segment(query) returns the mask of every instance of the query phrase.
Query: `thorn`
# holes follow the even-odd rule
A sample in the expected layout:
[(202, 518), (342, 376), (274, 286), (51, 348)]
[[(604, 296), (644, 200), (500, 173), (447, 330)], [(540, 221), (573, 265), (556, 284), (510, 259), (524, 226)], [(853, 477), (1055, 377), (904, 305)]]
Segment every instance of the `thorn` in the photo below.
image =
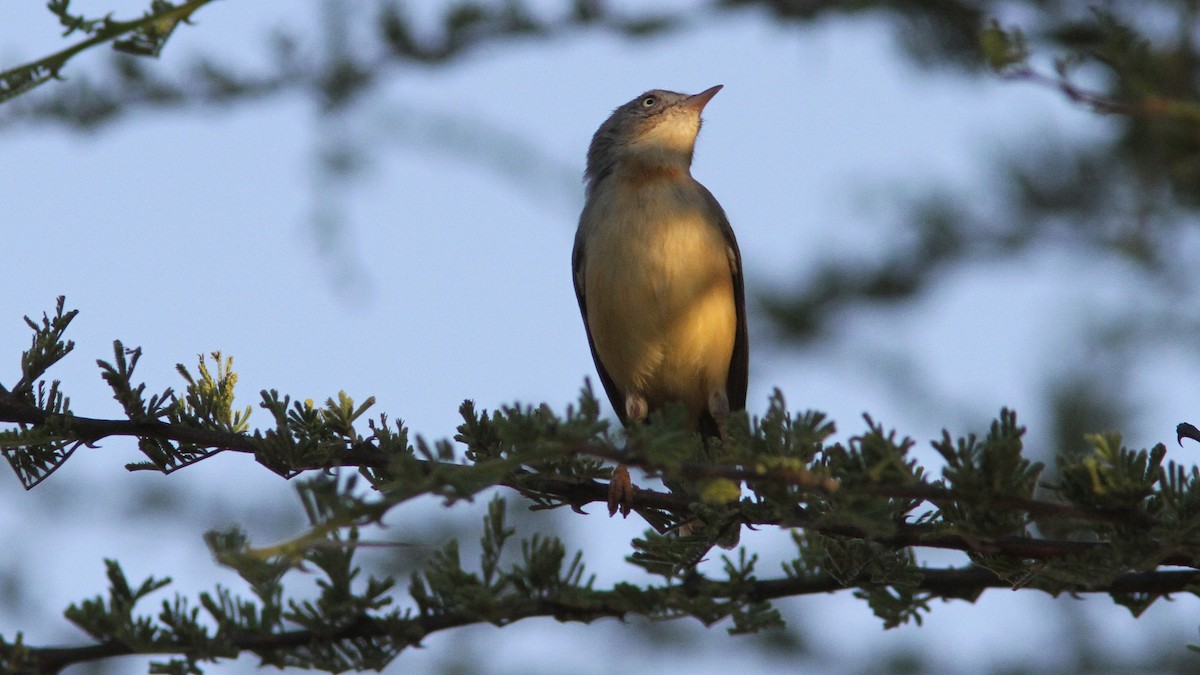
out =
[(1185, 438), (1200, 442), (1200, 429), (1189, 423), (1184, 422), (1179, 424), (1176, 429), (1177, 435), (1177, 441), (1182, 448), (1182, 440)]

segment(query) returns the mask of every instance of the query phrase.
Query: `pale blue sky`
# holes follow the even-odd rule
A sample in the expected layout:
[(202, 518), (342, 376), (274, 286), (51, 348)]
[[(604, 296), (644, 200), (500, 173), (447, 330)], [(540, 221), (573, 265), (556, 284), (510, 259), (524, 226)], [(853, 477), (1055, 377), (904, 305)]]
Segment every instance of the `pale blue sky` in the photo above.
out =
[[(3, 282), (0, 317), (0, 383), (15, 380), (17, 354), (29, 341), (20, 316), (48, 311), (59, 293), (81, 312), (70, 333), (77, 351), (56, 369), (79, 415), (119, 415), (94, 366), (117, 338), (146, 350), (139, 370), (152, 390), (180, 384), (172, 366), (216, 349), (235, 356), (242, 404), (254, 404), (263, 388), (321, 400), (343, 389), (432, 439), (452, 436), (464, 397), (483, 407), (544, 401), (561, 411), (593, 371), (569, 279), (569, 255), (582, 189), (583, 158), (590, 135), (612, 108), (652, 87), (690, 92), (725, 84), (706, 112), (693, 173), (722, 201), (739, 236), (750, 292), (803, 277), (815, 263), (856, 251), (869, 257), (905, 234), (894, 203), (933, 181), (976, 193), (978, 208), (989, 209), (988, 159), (999, 147), (1104, 133), (1105, 121), (1071, 107), (1051, 90), (914, 69), (900, 56), (881, 24), (860, 20), (781, 28), (745, 11), (642, 42), (586, 32), (557, 39), (494, 45), (437, 69), (401, 68), (346, 122), (345, 133), (370, 148), (369, 163), (346, 197), (347, 249), (363, 284), (339, 293), (310, 237), (317, 119), (309, 102), (289, 94), (248, 106), (191, 113), (137, 113), (90, 136), (42, 125), (0, 135)], [(1086, 261), (1069, 250), (1045, 250), (1018, 260), (952, 273), (931, 296), (904, 312), (852, 312), (838, 320), (849, 337), (798, 355), (773, 347), (762, 322), (752, 322), (750, 412), (762, 412), (771, 389), (781, 387), (792, 407), (828, 411), (844, 438), (860, 430), (862, 411), (919, 439), (920, 457), (934, 461), (926, 442), (948, 424), (958, 433), (977, 429), (1004, 404), (1017, 408), (1035, 440), (1047, 438), (1046, 416), (1032, 405), (1085, 326), (1109, 307), (1148, 301), (1128, 269)], [(290, 486), (243, 456), (217, 457), (169, 477), (124, 473), (122, 464), (140, 459), (132, 442), (110, 441), (80, 452), (44, 485), (26, 495), (13, 476), (0, 476), (0, 569), (18, 566), (38, 594), (20, 607), (0, 607), (0, 634), (23, 630), (29, 644), (84, 642), (58, 615), (63, 606), (104, 589), (102, 557), (118, 557), (132, 579), (169, 570), (185, 593), (238, 582), (211, 564), (200, 537), (205, 528), (253, 520), (255, 511), (297, 511)], [(1051, 669), (1069, 619), (1046, 596), (993, 591), (977, 604), (937, 604), (924, 625), (885, 632), (863, 603), (845, 595), (782, 600), (780, 607), (808, 631), (819, 657), (811, 672), (862, 670), (876, 654), (916, 645), (949, 671), (1032, 660)], [(602, 661), (634, 629), (609, 622), (590, 628), (539, 621), (440, 635), (397, 661), (392, 670), (432, 667), (455, 649), (489, 655), (484, 672), (526, 672), (528, 641), (538, 641), (534, 672), (557, 672), (555, 654), (573, 660), (575, 672), (605, 672)], [(279, 4), (230, 0), (210, 5), (175, 35), (156, 67), (168, 73), (197, 51), (256, 60), (256, 40), (278, 21)], [(1158, 604), (1138, 622), (1104, 598), (1089, 600), (1083, 614), (1100, 642), (1119, 653), (1160, 638), (1177, 649), (1195, 637), (1196, 600)], [(725, 672), (735, 656), (743, 673), (780, 667), (768, 657), (747, 655), (717, 626), (687, 663), (637, 647), (629, 658), (664, 672)], [(38, 2), (0, 9), (0, 61), (13, 64), (57, 47), (56, 26)], [(607, 520), (598, 513), (568, 521), (576, 544), (587, 545), (602, 583), (628, 576), (625, 543), (642, 525)], [(1145, 378), (1136, 382), (1145, 403), (1130, 439), (1141, 446), (1169, 438), (1174, 424), (1200, 408), (1197, 391), (1163, 391)], [(448, 117), (485, 124), (533, 148), (542, 163), (514, 162), (470, 136), (449, 150), (428, 121)], [(183, 523), (154, 517), (153, 504), (126, 503), (143, 486), (186, 493), (196, 517)], [(1196, 366), (1194, 354), (1147, 355), (1146, 373)], [(769, 561), (786, 553), (784, 533), (747, 535)], [(312, 26), (317, 3), (290, 3), (289, 26)], [(69, 78), (93, 71), (107, 55), (98, 50), (71, 63)], [(285, 522), (250, 530), (264, 544), (299, 526)], [(406, 518), (425, 518), (429, 508), (398, 514), (388, 535), (402, 539)], [(77, 3), (140, 12), (145, 2)], [(209, 669), (212, 673), (244, 672), (252, 660)], [(894, 366), (915, 365), (918, 378)]]

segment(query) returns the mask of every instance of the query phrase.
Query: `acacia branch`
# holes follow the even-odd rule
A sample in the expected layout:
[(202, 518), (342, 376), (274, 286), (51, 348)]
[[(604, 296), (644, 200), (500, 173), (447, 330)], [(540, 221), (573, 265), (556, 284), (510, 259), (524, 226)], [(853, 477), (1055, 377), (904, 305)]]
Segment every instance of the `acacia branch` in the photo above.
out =
[[(891, 533), (882, 533), (851, 525), (809, 517), (799, 504), (787, 519), (757, 511), (752, 504), (739, 507), (740, 522), (747, 525), (800, 527), (831, 536), (869, 540), (891, 548), (926, 547), (982, 554), (1001, 554), (1023, 559), (1044, 560), (1079, 555), (1111, 545), (1106, 542), (1044, 539), (1016, 536), (989, 538), (946, 533), (924, 524), (895, 523)], [(91, 446), (107, 437), (142, 437), (252, 454), (261, 450), (261, 438), (245, 434), (203, 429), (159, 421), (114, 420), (50, 414), (16, 400), (12, 395), (0, 392), (0, 422), (46, 427)], [(583, 507), (596, 503), (608, 503), (608, 482), (559, 477), (519, 468), (496, 483), (527, 495), (547, 495), (583, 514)], [(986, 502), (995, 508), (1026, 511), (1035, 515), (1052, 515), (1087, 521), (1154, 524), (1146, 514), (1097, 512), (1062, 503), (997, 495)], [(719, 477), (733, 480), (772, 481), (819, 490), (810, 472), (763, 473), (760, 469), (689, 461), (681, 462), (679, 472), (688, 477)], [(870, 496), (928, 501), (939, 506), (962, 498), (951, 489), (926, 483), (906, 485), (876, 485), (855, 487)], [(631, 498), (632, 509), (669, 512), (681, 518), (692, 514), (693, 500), (677, 494), (637, 488)], [(349, 444), (347, 451), (333, 466), (386, 469), (389, 458), (370, 440)], [(634, 465), (654, 474), (664, 467), (614, 448), (590, 445), (576, 448), (576, 453)], [(1197, 567), (1198, 561), (1183, 554), (1166, 554), (1159, 564)], [(470, 466), (417, 460), (427, 470), (470, 470)], [(290, 467), (301, 471), (330, 468), (326, 465)]]
[[(778, 470), (772, 467), (747, 467), (735, 465), (724, 465), (693, 461), (682, 461), (678, 466), (681, 475), (691, 478), (723, 478), (735, 481), (760, 482), (774, 482), (827, 493), (838, 489), (838, 483), (805, 470)], [(1058, 516), (1082, 521), (1150, 525), (1158, 524), (1154, 519), (1141, 512), (1106, 512), (1090, 510), (1063, 503), (1006, 495), (986, 496), (987, 505), (998, 509), (1027, 511), (1034, 516)], [(916, 482), (906, 485), (892, 485), (882, 484), (856, 487), (869, 496), (927, 501), (937, 506), (962, 499), (962, 495), (951, 489), (928, 483)], [(578, 453), (642, 468), (654, 475), (666, 468), (661, 464), (612, 448), (579, 448)]]
[[(650, 588), (641, 598), (658, 598), (657, 603), (635, 610), (631, 608), (627, 592), (614, 590), (590, 591), (577, 597), (568, 593), (558, 598), (505, 600), (502, 615), (506, 624), (533, 617), (552, 617), (562, 620), (590, 621), (609, 617), (623, 620), (628, 614), (656, 617), (678, 613), (674, 603), (681, 597), (698, 592), (717, 600), (745, 600), (756, 602), (825, 593), (872, 585), (869, 578), (857, 578), (844, 583), (830, 576), (739, 581), (736, 586), (725, 582), (702, 580), (685, 591), (680, 585)], [(305, 630), (231, 637), (229, 641), (236, 650), (260, 653), (353, 639), (389, 639), (397, 649), (415, 645), (433, 633), (488, 621), (474, 613), (447, 613), (435, 615), (383, 620), (366, 617), (335, 631), (320, 634)], [(913, 587), (904, 587), (936, 598), (973, 598), (988, 588), (1013, 588), (1013, 584), (980, 567), (920, 569), (921, 580)], [(1125, 574), (1104, 585), (1043, 589), (1055, 595), (1062, 593), (1144, 594), (1157, 596), (1186, 591), (1200, 581), (1200, 571), (1160, 571)], [(142, 651), (114, 639), (97, 644), (80, 647), (33, 647), (28, 650), (40, 673), (54, 673), (72, 664), (134, 654), (174, 654), (180, 652), (161, 647)]]
[(109, 437), (149, 438), (223, 450), (254, 453), (261, 449), (257, 439), (248, 435), (216, 430), (209, 430), (152, 420), (121, 420), (59, 415), (49, 413), (36, 407), (22, 403), (8, 392), (0, 391), (0, 422), (19, 424), (50, 429), (59, 434), (70, 434), (71, 439), (92, 446), (99, 441)]

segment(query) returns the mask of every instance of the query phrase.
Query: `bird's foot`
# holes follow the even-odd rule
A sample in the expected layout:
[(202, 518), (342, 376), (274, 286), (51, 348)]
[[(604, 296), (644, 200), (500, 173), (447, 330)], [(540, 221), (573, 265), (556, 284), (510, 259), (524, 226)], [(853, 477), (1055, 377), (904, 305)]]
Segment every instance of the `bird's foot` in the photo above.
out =
[(631, 511), (633, 498), (637, 488), (632, 484), (628, 469), (624, 464), (620, 464), (613, 471), (608, 490), (608, 506), (610, 517), (616, 514), (619, 510), (623, 517), (627, 517)]

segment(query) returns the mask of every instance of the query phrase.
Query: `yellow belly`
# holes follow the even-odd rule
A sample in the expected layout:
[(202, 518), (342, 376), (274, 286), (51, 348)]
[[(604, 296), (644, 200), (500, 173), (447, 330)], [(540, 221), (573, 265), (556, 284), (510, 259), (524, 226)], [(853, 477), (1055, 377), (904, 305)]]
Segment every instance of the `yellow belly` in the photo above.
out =
[(631, 209), (626, 213), (609, 212), (588, 240), (584, 278), (589, 326), (598, 357), (622, 393), (643, 395), (652, 410), (674, 401), (685, 403), (693, 419), (706, 409), (711, 393), (724, 390), (734, 344), (737, 320), (732, 277), (726, 243), (717, 224), (700, 209), (675, 206), (659, 210)]

